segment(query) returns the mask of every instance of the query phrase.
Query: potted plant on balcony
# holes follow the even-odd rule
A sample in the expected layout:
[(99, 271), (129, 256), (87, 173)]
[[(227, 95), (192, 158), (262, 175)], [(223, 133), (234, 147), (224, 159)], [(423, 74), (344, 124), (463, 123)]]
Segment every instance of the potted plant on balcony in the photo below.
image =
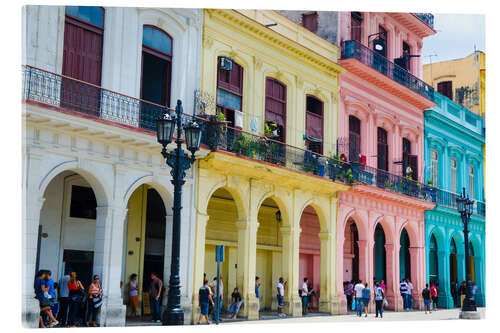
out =
[(217, 110), (215, 115), (199, 115), (199, 117), (207, 119), (206, 126), (206, 141), (211, 150), (214, 151), (220, 148), (228, 147), (226, 140), (227, 134), (227, 123), (224, 113), (219, 110)]
[(238, 136), (233, 142), (231, 147), (231, 151), (237, 154), (242, 155), (248, 156), (249, 153), (251, 154), (251, 151), (249, 150), (250, 142), (251, 141), (248, 135), (244, 133), (242, 133), (238, 135)]

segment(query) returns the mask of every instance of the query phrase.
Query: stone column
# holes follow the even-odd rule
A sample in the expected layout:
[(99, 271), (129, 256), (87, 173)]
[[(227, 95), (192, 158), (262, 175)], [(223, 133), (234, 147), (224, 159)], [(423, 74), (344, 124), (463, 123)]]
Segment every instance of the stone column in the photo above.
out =
[(282, 235), (283, 242), (282, 249), (282, 276), (287, 283), (285, 289), (284, 308), (284, 312), (291, 316), (298, 317), (302, 316), (301, 300), (298, 294), (299, 278), (299, 251), (300, 227), (296, 226), (284, 226), (280, 228)]
[[(172, 237), (173, 215), (167, 215), (165, 221), (166, 225), (165, 232), (164, 262), (163, 277), (164, 287), (166, 288), (168, 283), (171, 272), (171, 267)], [(168, 301), (168, 289), (165, 289), (165, 292), (163, 296), (162, 303), (165, 309)]]
[(460, 282), (466, 280), (465, 265), (465, 255), (462, 253), (458, 254), (457, 252), (456, 256), (457, 260), (457, 278)]
[(246, 317), (249, 320), (255, 320), (259, 318), (258, 313), (258, 307), (254, 289), (256, 265), (256, 249), (257, 231), (259, 224), (256, 215), (248, 220), (240, 220), (235, 223), (238, 231), (238, 259), (237, 282), (242, 291), (242, 299), (245, 304), (242, 315)]
[(411, 260), (411, 281), (413, 285), (413, 290), (412, 294), (414, 301), (414, 308), (422, 310), (424, 309), (421, 293), (425, 285), (425, 265), (424, 263), (425, 249), (422, 245), (422, 247), (411, 247), (409, 248)]
[(335, 261), (336, 251), (334, 239), (334, 234), (331, 232), (320, 232), (318, 236), (320, 240), (320, 288), (319, 311), (332, 314), (340, 314), (340, 307), (338, 298), (335, 294)]
[(371, 265), (369, 261), (368, 246), (368, 241), (366, 240), (358, 240), (357, 243), (358, 243), (359, 261), (359, 279), (363, 281), (368, 281), (370, 273), (369, 274), (370, 269), (373, 269), (372, 264)]
[(196, 215), (195, 235), (194, 254), (194, 269), (193, 284), (192, 307), (192, 323), (194, 324), (197, 320), (199, 316), (200, 312), (198, 294), (199, 289), (203, 284), (204, 263), (205, 255), (205, 246), (206, 226), (210, 217), (206, 214), (200, 213), (198, 212)]
[(400, 304), (398, 294), (399, 296), (399, 285), (398, 280), (399, 278), (397, 272), (399, 272), (399, 265), (395, 265), (397, 261), (399, 264), (399, 257), (395, 255), (399, 250), (395, 249), (400, 247), (393, 244), (385, 244), (386, 256), (386, 290), (385, 294), (389, 304), (389, 308), (390, 308), (396, 311), (400, 310)]
[(101, 311), (100, 326), (125, 326), (126, 307), (123, 302), (120, 284), (122, 273), (123, 234), (127, 212), (126, 208), (115, 208), (109, 206), (105, 207), (97, 207), (94, 259), (94, 274), (98, 274), (101, 278), (103, 289), (103, 304)]
[(475, 270), (475, 282), (478, 288), (476, 296), (476, 304), (479, 306), (485, 306), (485, 291), (484, 289), (485, 287), (483, 271), (483, 260), (481, 256), (475, 256), (474, 258)]
[[(276, 297), (277, 289), (276, 285), (279, 279), (282, 275), (282, 253), (277, 251), (273, 251), (272, 254), (272, 278), (271, 289), (270, 291), (272, 296), (271, 299), (271, 309), (276, 309), (277, 307), (277, 299)], [(262, 302), (263, 302), (261, 299), (261, 309), (263, 305)]]
[[(446, 308), (454, 308), (454, 301), (452, 297), (451, 291), (450, 270), (449, 263), (450, 259), (449, 249), (445, 249), (445, 250), (437, 252), (438, 260), (438, 279), (439, 283), (438, 304), (439, 306), (443, 306)], [(429, 285), (430, 287), (430, 280)]]

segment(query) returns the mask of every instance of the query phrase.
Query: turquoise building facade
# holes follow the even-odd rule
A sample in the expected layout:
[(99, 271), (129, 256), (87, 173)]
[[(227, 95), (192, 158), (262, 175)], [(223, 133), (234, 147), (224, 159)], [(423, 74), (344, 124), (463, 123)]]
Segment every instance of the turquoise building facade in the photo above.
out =
[(463, 224), (456, 207), (456, 197), (465, 187), (465, 192), (475, 201), (474, 212), (471, 216), (469, 242), (472, 281), (479, 287), (475, 302), (482, 307), (485, 303), (485, 213), (483, 144), (485, 143), (483, 119), (435, 91), (434, 99), (436, 106), (424, 112), (424, 140), (425, 180), (444, 191), (435, 195), (437, 206), (432, 210), (426, 211), (426, 272), (427, 282), (437, 282), (439, 287), (438, 306), (448, 308), (459, 305), (459, 297), (453, 298), (452, 283), (465, 281), (465, 266)]

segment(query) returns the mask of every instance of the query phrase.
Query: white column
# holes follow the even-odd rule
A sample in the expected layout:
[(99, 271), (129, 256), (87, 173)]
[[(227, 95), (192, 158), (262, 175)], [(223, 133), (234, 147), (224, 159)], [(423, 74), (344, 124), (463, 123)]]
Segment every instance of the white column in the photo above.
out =
[(108, 207), (97, 207), (96, 231), (95, 238), (94, 263), (94, 274), (98, 274), (101, 278), (103, 289), (103, 306), (101, 310), (100, 326), (125, 326), (126, 307), (123, 303), (122, 295), (120, 286), (122, 262), (123, 242), (123, 232), (127, 213), (127, 209), (107, 206)]

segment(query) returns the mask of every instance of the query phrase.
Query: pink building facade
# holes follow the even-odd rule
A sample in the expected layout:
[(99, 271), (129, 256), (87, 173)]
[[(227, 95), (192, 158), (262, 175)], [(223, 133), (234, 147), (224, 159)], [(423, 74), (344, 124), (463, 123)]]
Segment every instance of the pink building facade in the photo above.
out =
[[(434, 208), (434, 204), (423, 200), (410, 191), (406, 192), (400, 177), (407, 179), (410, 187), (424, 183), (424, 163), (423, 159), (424, 127), (423, 110), (434, 105), (429, 97), (433, 90), (419, 80), (422, 74), (421, 50), (423, 37), (433, 34), (434, 30), (412, 13), (368, 13), (340, 12), (338, 16), (338, 39), (342, 49), (341, 65), (349, 70), (341, 76), (339, 107), (339, 127), (340, 151), (348, 160), (359, 164), (363, 170), (371, 173), (372, 185), (355, 185), (348, 191), (340, 194), (337, 223), (337, 251), (344, 254), (338, 257), (338, 294), (343, 295), (343, 281), (360, 280), (368, 282), (373, 291), (374, 282), (384, 280), (389, 308), (398, 311), (403, 309), (403, 302), (399, 290), (399, 281), (407, 277), (413, 284), (414, 308), (423, 308), (423, 301), (420, 296), (426, 280), (425, 261), (425, 210)], [(347, 311), (348, 303), (341, 310)], [(396, 182), (400, 188), (394, 188)]]

